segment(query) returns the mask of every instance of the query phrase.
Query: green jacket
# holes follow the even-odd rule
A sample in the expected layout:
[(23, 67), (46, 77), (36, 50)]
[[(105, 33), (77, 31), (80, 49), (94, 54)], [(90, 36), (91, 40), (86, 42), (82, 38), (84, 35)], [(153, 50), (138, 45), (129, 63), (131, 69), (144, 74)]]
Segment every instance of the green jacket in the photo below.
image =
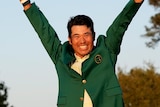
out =
[[(43, 14), (33, 2), (31, 8), (24, 12), (25, 13), (33, 26), (35, 30), (38, 34), (44, 46), (50, 57), (55, 65), (57, 71), (59, 82), (59, 91), (57, 105), (59, 107), (83, 107), (83, 101), (84, 89), (86, 89), (91, 98), (94, 107), (123, 107), (122, 89), (121, 89), (115, 73), (115, 67), (117, 59), (117, 55), (118, 55), (120, 51), (120, 47), (123, 36), (126, 30), (132, 19), (135, 15), (141, 5), (142, 4), (137, 4), (130, 0), (121, 13), (117, 17), (107, 31), (106, 36), (102, 35), (99, 36), (95, 47), (91, 53), (89, 58), (83, 62), (82, 67), (82, 76), (73, 70), (70, 65), (75, 60), (74, 53), (72, 48), (69, 44), (68, 41), (63, 44), (62, 45), (55, 31), (48, 22)], [(82, 81), (86, 79), (86, 82)]]

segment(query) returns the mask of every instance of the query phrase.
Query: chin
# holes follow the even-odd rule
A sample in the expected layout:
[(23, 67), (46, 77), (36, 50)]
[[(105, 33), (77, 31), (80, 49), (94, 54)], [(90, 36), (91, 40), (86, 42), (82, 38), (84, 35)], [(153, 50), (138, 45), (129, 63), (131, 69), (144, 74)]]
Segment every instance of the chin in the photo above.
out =
[(84, 53), (81, 54), (84, 56), (89, 54), (89, 52), (88, 52)]

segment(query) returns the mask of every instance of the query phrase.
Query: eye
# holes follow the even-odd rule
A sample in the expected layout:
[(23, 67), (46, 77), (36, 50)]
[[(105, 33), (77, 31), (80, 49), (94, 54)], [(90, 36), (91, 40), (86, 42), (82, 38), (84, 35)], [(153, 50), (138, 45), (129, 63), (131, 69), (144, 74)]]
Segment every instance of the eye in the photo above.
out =
[(80, 35), (76, 34), (72, 35), (72, 38), (76, 38), (75, 39), (80, 37)]
[(87, 32), (83, 35), (87, 36), (91, 36), (92, 34), (89, 32)]

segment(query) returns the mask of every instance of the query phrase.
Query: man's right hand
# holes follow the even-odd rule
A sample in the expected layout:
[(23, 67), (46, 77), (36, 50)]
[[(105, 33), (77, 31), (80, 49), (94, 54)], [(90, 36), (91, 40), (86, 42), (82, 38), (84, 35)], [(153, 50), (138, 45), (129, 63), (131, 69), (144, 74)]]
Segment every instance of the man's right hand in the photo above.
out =
[(26, 2), (27, 1), (29, 0), (20, 0), (21, 5), (22, 4)]
[(30, 0), (20, 0), (20, 2), (23, 6), (25, 11), (28, 10), (31, 6)]

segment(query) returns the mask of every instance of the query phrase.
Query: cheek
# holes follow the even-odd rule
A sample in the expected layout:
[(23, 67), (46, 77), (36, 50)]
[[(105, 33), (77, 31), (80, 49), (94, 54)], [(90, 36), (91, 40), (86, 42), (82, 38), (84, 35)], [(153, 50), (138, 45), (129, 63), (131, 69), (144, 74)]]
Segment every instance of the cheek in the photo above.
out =
[(69, 39), (69, 44), (73, 46), (75, 46), (77, 44), (77, 40), (73, 39), (75, 40), (72, 39)]
[(89, 38), (87, 42), (91, 45), (93, 45), (93, 38), (90, 38), (90, 40)]

